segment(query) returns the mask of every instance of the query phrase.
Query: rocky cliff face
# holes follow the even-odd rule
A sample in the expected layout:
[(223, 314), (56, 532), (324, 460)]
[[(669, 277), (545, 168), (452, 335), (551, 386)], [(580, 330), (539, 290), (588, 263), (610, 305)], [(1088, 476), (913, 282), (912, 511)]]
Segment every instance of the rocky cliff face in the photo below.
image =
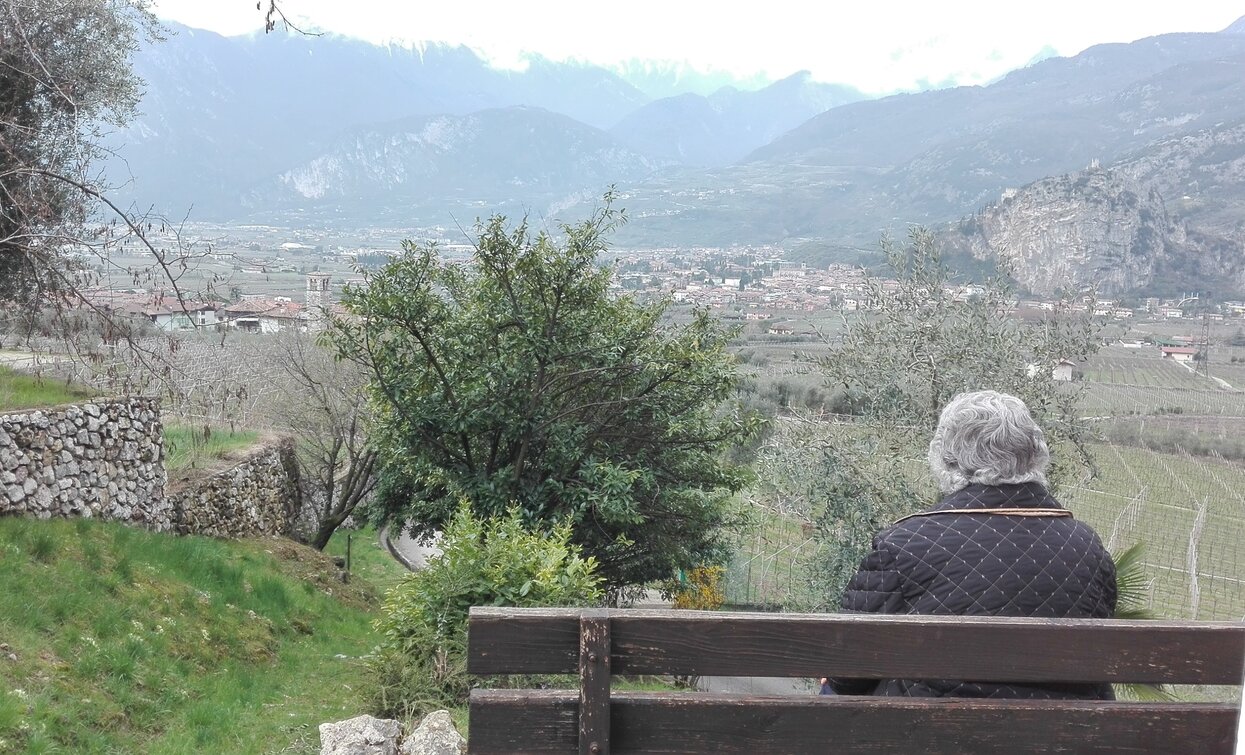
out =
[(1172, 213), (1200, 230), (1245, 240), (1245, 121), (1239, 121), (1152, 143), (1144, 149), (1122, 157), (1113, 167), (1135, 181), (1157, 189), (1168, 200)]
[(1185, 227), (1168, 214), (1162, 195), (1116, 171), (1094, 168), (1083, 172), (1046, 179), (1012, 192), (944, 236), (947, 249), (982, 259), (1000, 259), (1011, 266), (1013, 276), (1022, 286), (1038, 295), (1050, 295), (1061, 289), (1075, 290), (1094, 283), (1102, 294), (1116, 294), (1148, 286), (1166, 261), (1188, 242)]
[(1081, 288), (1095, 284), (1101, 293), (1147, 292), (1157, 294), (1207, 290), (1236, 295), (1245, 289), (1245, 122), (1228, 122), (1178, 137), (1159, 140), (1118, 160), (1113, 165), (1043, 180), (1004, 193), (1002, 198), (945, 232), (942, 237), (949, 253), (1011, 262), (1017, 281), (1037, 294), (1049, 294), (1058, 288)]

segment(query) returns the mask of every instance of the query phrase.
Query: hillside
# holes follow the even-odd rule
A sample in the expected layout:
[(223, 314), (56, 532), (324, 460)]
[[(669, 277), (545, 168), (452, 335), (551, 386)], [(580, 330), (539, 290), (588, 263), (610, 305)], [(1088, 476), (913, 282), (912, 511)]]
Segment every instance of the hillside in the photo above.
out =
[[(235, 542), (154, 534), (107, 522), (0, 518), (0, 676), (0, 752), (145, 753), (318, 753), (317, 724), (363, 713), (361, 690), (367, 679), (359, 659), (375, 644), (370, 622), (379, 597), (362, 578), (342, 585), (329, 557), (283, 539), (266, 539)], [(367, 550), (356, 538), (356, 554)]]
[(1159, 140), (1177, 138), (1245, 118), (1245, 35), (1215, 33), (1163, 35), (1126, 44), (1097, 45), (1072, 58), (1047, 58), (989, 85), (906, 94), (838, 106), (802, 124), (731, 167), (656, 179), (627, 189), (636, 220), (625, 229), (628, 242), (640, 244), (684, 240), (800, 243), (818, 238), (831, 245), (874, 247), (884, 229), (901, 233), (909, 222), (935, 225), (973, 213), (1011, 188), (1084, 168), (1096, 160), (1106, 166)]
[(1019, 283), (1036, 294), (1050, 295), (1060, 288), (1077, 289), (1094, 283), (1102, 294), (1113, 295), (1144, 292), (1170, 296), (1186, 291), (1216, 292), (1234, 296), (1245, 287), (1245, 121), (1158, 141), (1105, 168), (1096, 167), (1035, 182), (1009, 191), (940, 235), (948, 252), (984, 260), (999, 258), (1008, 260)]
[(611, 183), (646, 176), (655, 169), (651, 162), (624, 147), (604, 132), (557, 113), (529, 106), (479, 111), (470, 115), (419, 117), (359, 130), (333, 143), (328, 149), (252, 191), (245, 200), (249, 207), (267, 210), (288, 206), (328, 206), (354, 217), (375, 217), (395, 208), (429, 205), (428, 215), (441, 211), (437, 221), (448, 224), (454, 219), (448, 213), (458, 209), (457, 218), (470, 222), (486, 206), (491, 212), (510, 203), (556, 202), (567, 197), (600, 197)]

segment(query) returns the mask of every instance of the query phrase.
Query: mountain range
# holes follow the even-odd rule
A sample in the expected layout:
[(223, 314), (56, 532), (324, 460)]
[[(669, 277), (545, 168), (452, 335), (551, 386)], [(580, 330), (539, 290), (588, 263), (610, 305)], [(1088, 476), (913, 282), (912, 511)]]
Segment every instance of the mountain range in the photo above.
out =
[[(477, 199), (488, 202), (509, 191), (513, 200), (539, 205), (587, 193), (596, 196), (610, 183), (635, 180), (648, 171), (683, 163), (645, 121), (630, 117), (640, 108), (655, 107), (660, 114), (667, 100), (643, 92), (618, 73), (590, 64), (557, 62), (529, 55), (522, 71), (495, 69), (468, 48), (431, 44), (418, 47), (378, 46), (338, 36), (309, 37), (297, 34), (231, 37), (171, 24), (166, 39), (143, 47), (134, 60), (135, 71), (147, 82), (139, 118), (109, 143), (118, 155), (108, 166), (109, 179), (140, 205), (159, 197), (158, 209), (179, 216), (192, 206), (198, 218), (229, 220), (253, 213), (265, 191), (273, 191), (271, 207), (283, 207), (290, 175), (312, 173), (329, 161), (337, 165), (332, 175), (343, 182), (314, 198), (334, 202), (375, 175), (400, 171), (378, 171), (373, 155), (360, 153), (355, 143), (376, 144), (392, 137), (402, 121), (419, 126), (421, 119), (470, 117), (486, 141), (466, 140), (457, 147), (483, 155), (530, 148), (550, 162), (545, 173), (561, 180), (526, 179), (516, 193), (512, 161), (503, 161), (489, 177), (487, 164), (477, 166), (456, 190), (488, 189)], [(708, 97), (685, 91), (673, 99), (692, 98), (724, 111), (708, 126), (719, 134), (713, 162), (740, 157), (783, 130), (857, 93), (808, 81), (804, 75), (750, 93), (728, 86)], [(678, 86), (700, 87), (711, 81), (732, 81), (723, 74), (699, 75), (692, 68), (631, 65), (622, 74), (666, 92)], [(436, 172), (447, 180), (427, 186), (427, 192), (443, 190), (453, 176), (433, 166), (417, 167), (405, 151), (403, 173)], [(582, 127), (592, 129), (603, 162), (595, 166), (582, 157)], [(373, 192), (357, 196), (345, 214), (374, 217)], [(506, 127), (518, 123), (507, 108), (528, 108), (522, 132), (504, 133)], [(699, 125), (672, 125), (668, 140), (676, 142)], [(642, 160), (627, 158), (632, 140), (641, 146)], [(542, 109), (564, 118), (535, 118), (531, 109)], [(623, 139), (606, 132), (624, 122)], [(572, 131), (564, 153), (555, 148)], [(463, 153), (465, 163), (477, 162), (471, 154)]]
[(756, 91), (744, 91), (727, 86), (707, 96), (691, 93), (665, 98), (646, 104), (629, 114), (610, 130), (611, 134), (636, 151), (673, 164), (703, 167), (718, 167), (734, 163), (811, 118), (840, 105), (865, 99), (865, 95), (852, 87), (814, 82), (806, 70)]
[[(127, 187), (134, 197), (161, 197), (160, 208), (177, 215), (192, 206), (198, 219), (287, 221), (319, 216), (340, 223), (440, 224), (501, 209), (581, 217), (610, 184), (617, 185), (632, 220), (615, 240), (630, 245), (780, 243), (804, 258), (825, 262), (864, 256), (882, 232), (975, 217), (978, 231), (1041, 216), (1032, 212), (995, 215), (1005, 193), (1033, 208), (1056, 196), (1076, 202), (1131, 195), (1154, 217), (1163, 242), (1108, 269), (1115, 252), (1059, 267), (1074, 279), (1102, 278), (1122, 287), (1146, 287), (1185, 259), (1184, 247), (1226, 261), (1215, 268), (1234, 281), (1231, 260), (1242, 239), (1241, 123), (1245, 122), (1245, 34), (1240, 20), (1221, 33), (1161, 35), (1126, 44), (1098, 45), (1070, 58), (1045, 57), (988, 85), (907, 93), (871, 100), (849, 87), (819, 83), (803, 72), (753, 90), (730, 84), (705, 93), (712, 76), (635, 61), (617, 70), (530, 57), (524, 71), (498, 71), (463, 46), (381, 47), (337, 37), (224, 37), (180, 27), (169, 41), (144, 49), (134, 64), (149, 83), (142, 116), (117, 137), (116, 175), (135, 177)], [(994, 243), (962, 235), (956, 249), (980, 255)], [(1104, 165), (1105, 177), (1075, 175), (1090, 165)]]

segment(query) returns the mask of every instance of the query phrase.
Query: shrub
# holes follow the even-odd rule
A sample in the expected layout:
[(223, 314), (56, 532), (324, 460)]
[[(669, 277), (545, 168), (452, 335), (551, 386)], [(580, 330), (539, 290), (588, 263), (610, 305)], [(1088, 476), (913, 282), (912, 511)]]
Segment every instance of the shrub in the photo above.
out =
[(721, 608), (725, 601), (723, 582), (725, 571), (724, 566), (698, 566), (687, 575), (687, 581), (679, 586), (674, 592), (673, 604), (676, 609), (715, 610)]
[(603, 596), (594, 558), (582, 558), (579, 547), (571, 543), (571, 526), (562, 523), (548, 532), (530, 532), (523, 527), (521, 511), (513, 507), (504, 517), (476, 518), (466, 503), (460, 506), (443, 533), (440, 556), (389, 592), (376, 627), (383, 640), (370, 662), (378, 683), (372, 705), (383, 715), (411, 718), (437, 708), (463, 705), (471, 682), (465, 672), (466, 626), (469, 608), (476, 605), (507, 606), (569, 606), (599, 604)]

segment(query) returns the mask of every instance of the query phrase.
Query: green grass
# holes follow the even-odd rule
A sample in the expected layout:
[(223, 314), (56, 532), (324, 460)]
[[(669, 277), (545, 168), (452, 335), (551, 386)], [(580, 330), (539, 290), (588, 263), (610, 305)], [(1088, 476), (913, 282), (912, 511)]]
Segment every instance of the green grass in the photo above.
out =
[(325, 555), (345, 557), (348, 535), (351, 542), (351, 578), (360, 578), (381, 592), (386, 592), (400, 582), (410, 573), (401, 564), (391, 557), (387, 550), (379, 543), (376, 530), (370, 526), (353, 531), (337, 530), (324, 550)]
[(96, 395), (89, 389), (75, 385), (68, 385), (61, 381), (27, 375), (0, 365), (0, 411), (46, 407), (75, 402)]
[(173, 424), (164, 426), (165, 466), (169, 473), (200, 467), (231, 452), (248, 448), (256, 443), (259, 437), (258, 432), (248, 430), (230, 431), (217, 427), (211, 429), (210, 435), (205, 433), (204, 428)]
[(328, 557), (283, 539), (261, 539), (235, 542), (154, 534), (111, 523), (3, 518), (0, 525), (0, 637), (19, 660), (0, 660), (0, 753), (318, 753), (318, 723), (360, 715), (368, 676), (361, 659), (378, 641), (370, 625), (379, 597), (358, 572), (348, 585), (340, 582)]

